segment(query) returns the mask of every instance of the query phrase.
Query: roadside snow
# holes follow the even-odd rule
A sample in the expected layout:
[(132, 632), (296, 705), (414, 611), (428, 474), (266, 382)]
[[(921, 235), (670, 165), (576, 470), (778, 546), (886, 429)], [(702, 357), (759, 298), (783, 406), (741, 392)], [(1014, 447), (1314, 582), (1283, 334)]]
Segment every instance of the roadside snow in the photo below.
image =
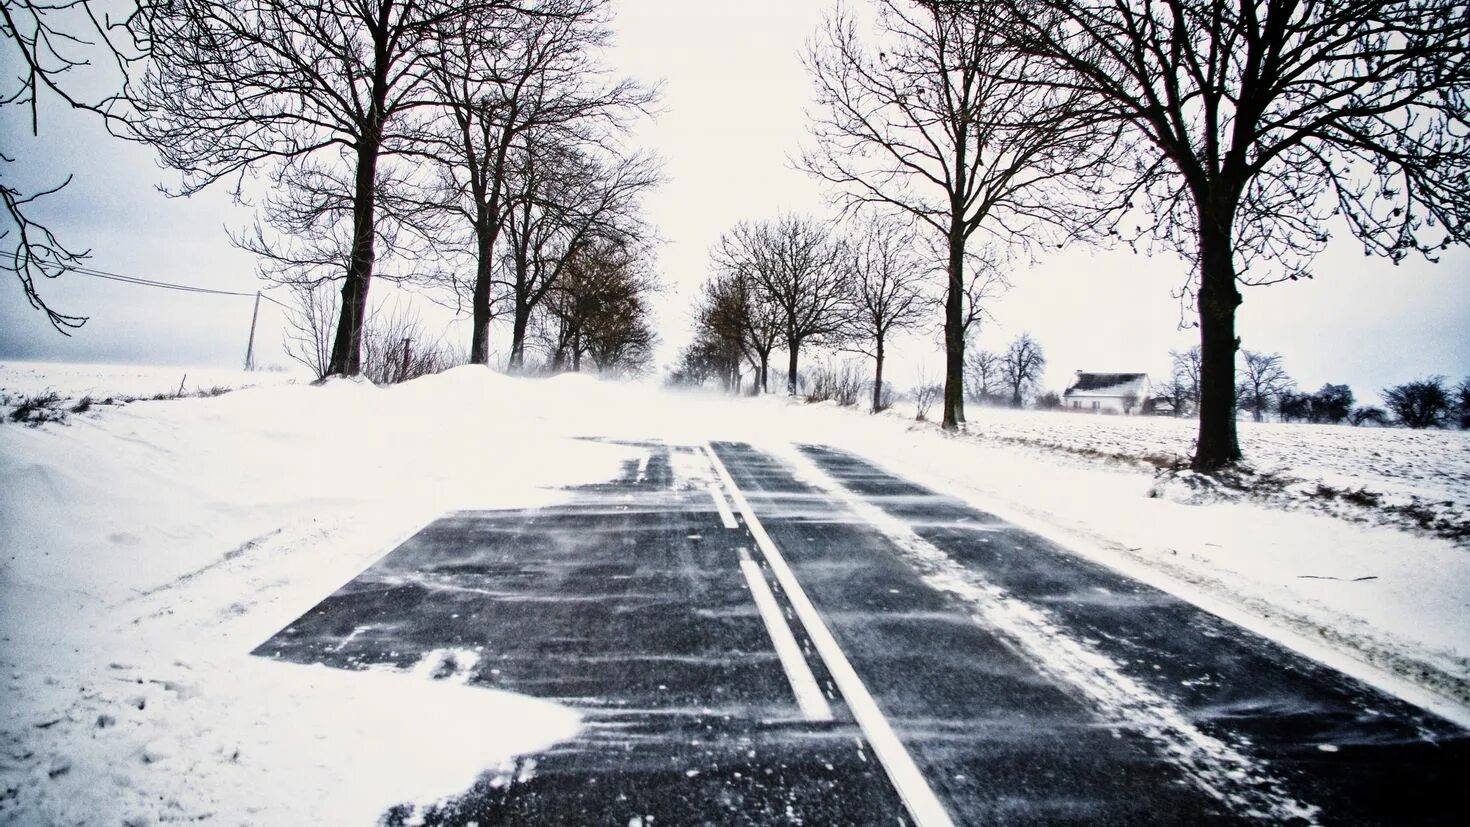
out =
[[(1154, 495), (1196, 504), (1218, 501), (1250, 501), (1274, 507), (1316, 511), (1355, 521), (1422, 529), (1470, 546), (1470, 432), (1284, 423), (1258, 423), (1243, 420), (1238, 423), (1240, 445), (1252, 472), (1238, 477), (1236, 486), (1204, 485), (1189, 472), (1162, 474)], [(1101, 460), (1148, 469), (1186, 464), (1193, 451), (1197, 421), (1167, 417), (1115, 416), (1066, 411), (1025, 411), (968, 405), (970, 438), (983, 444), (1039, 449), (1092, 463)]]
[[(1441, 537), (1255, 497), (1187, 497), (1160, 490), (1149, 456), (1188, 454), (1189, 422), (974, 410), (970, 436), (951, 438), (911, 420), (773, 398), (743, 400), (572, 376), (519, 380), (470, 366), (387, 389), (349, 380), (314, 386), (281, 382), (215, 397), (138, 402), (72, 414), (69, 425), (0, 426), (0, 823), (149, 823), (207, 817), (228, 823), (369, 823), (395, 803), (429, 803), (577, 731), (574, 712), (544, 701), (428, 679), (434, 668), (356, 674), (270, 662), (247, 653), (433, 518), (453, 509), (529, 507), (558, 501), (557, 487), (608, 480), (641, 453), (616, 439), (740, 440), (775, 449), (813, 442), (853, 451), (933, 489), (951, 494), (1463, 721), (1470, 715), (1470, 548)], [(1432, 500), (1462, 514), (1470, 507), (1470, 443), (1463, 434), (1242, 424), (1242, 442), (1256, 467), (1341, 488)], [(69, 396), (123, 391), (117, 368), (0, 365), (0, 387), (30, 393), (49, 387)]]

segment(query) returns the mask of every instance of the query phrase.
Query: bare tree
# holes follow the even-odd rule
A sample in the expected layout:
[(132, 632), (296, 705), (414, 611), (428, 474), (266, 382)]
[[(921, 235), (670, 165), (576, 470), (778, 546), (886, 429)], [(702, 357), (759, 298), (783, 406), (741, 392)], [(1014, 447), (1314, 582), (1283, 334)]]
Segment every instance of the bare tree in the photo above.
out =
[[(628, 80), (609, 82), (597, 56), (609, 39), (610, 0), (542, 0), (535, 14), (506, 14), (504, 25), (489, 27), (468, 18), (457, 19), (430, 60), (432, 84), (446, 111), (430, 141), (439, 172), (434, 198), (458, 221), (445, 234), (435, 233), (435, 241), (472, 250), (475, 276), (465, 285), (450, 271), (450, 282), (455, 291), (468, 290), (471, 309), (471, 360), (478, 364), (488, 361), (490, 324), (495, 315), (496, 247), (515, 199), (510, 187), (517, 181), (535, 188), (541, 179), (530, 175), (512, 176), (519, 152), (522, 164), (535, 162), (531, 142), (585, 146), (597, 144), (625, 129), (628, 116), (649, 106), (657, 94)], [(532, 307), (520, 314), (522, 335)]]
[(915, 256), (913, 231), (891, 216), (872, 214), (856, 225), (853, 238), (847, 244), (847, 260), (851, 269), (852, 309), (842, 338), (845, 345), (875, 360), (875, 369), (872, 393), (872, 412), (882, 411), (883, 372), (886, 346), (892, 333), (916, 326), (926, 314), (928, 307), (920, 290), (926, 268)]
[(721, 335), (733, 342), (755, 371), (755, 386), (762, 393), (769, 393), (768, 374), (771, 355), (782, 339), (784, 317), (781, 309), (761, 287), (753, 271), (754, 263), (750, 258), (738, 254), (735, 242), (726, 233), (720, 240), (711, 254), (712, 263), (719, 275), (707, 284), (707, 304), (702, 319)]
[(1001, 386), (1001, 372), (1002, 354), (976, 347), (966, 349), (967, 390), (973, 399), (984, 404), (996, 397)]
[(285, 318), (286, 327), (283, 345), (287, 356), (311, 370), (318, 381), (326, 378), (330, 373), (334, 325), (338, 315), (338, 294), (327, 281), (319, 284), (301, 283), (290, 285), (296, 307), (287, 311)]
[(590, 358), (600, 372), (640, 372), (648, 366), (656, 339), (649, 321), (648, 299), (655, 286), (640, 266), (637, 249), (617, 240), (596, 242), (578, 250), (567, 262), (559, 279), (540, 307), (541, 332), (550, 352), (552, 370), (581, 371), (584, 356)]
[(680, 366), (676, 372), (676, 379), (693, 384), (702, 384), (710, 376), (718, 377), (726, 390), (738, 393), (740, 384), (741, 361), (749, 356), (744, 346), (744, 328), (747, 309), (742, 292), (731, 289), (729, 276), (721, 275), (707, 281), (702, 287), (700, 299), (695, 312), (695, 339), (682, 353)]
[(1171, 380), (1174, 392), (1176, 411), (1182, 413), (1185, 405), (1197, 407), (1200, 399), (1201, 379), (1201, 348), (1197, 344), (1184, 351), (1171, 351)]
[(1265, 415), (1280, 398), (1281, 393), (1291, 388), (1294, 383), (1284, 369), (1281, 354), (1263, 354), (1243, 349), (1238, 396), (1243, 407), (1252, 412), (1254, 421), (1262, 423)]
[(317, 0), (178, 0), (144, 6), (131, 29), (151, 50), (149, 69), (133, 89), (132, 100), (143, 116), (135, 124), (137, 135), (154, 146), (165, 164), (183, 174), (178, 193), (189, 195), (221, 180), (233, 180), (237, 198), (247, 176), (267, 169), (288, 192), (273, 214), (292, 231), (313, 230), (305, 252), (280, 250), (257, 231), (255, 250), (294, 270), (343, 263), (342, 297), (330, 368), (333, 374), (359, 373), (362, 332), (378, 248), (380, 193), (396, 173), (387, 166), (392, 157), (416, 152), (421, 144), (410, 128), (410, 113), (439, 105), (428, 82), (428, 58), (438, 52), (441, 34), (457, 25), (494, 28), (500, 15), (517, 6), (513, 0)]
[[(1091, 158), (1106, 145), (1081, 117), (1073, 117), (1079, 97), (1063, 85), (1046, 83), (1053, 73), (1022, 51), (1008, 47), (985, 11), (962, 5), (877, 0), (877, 35), (871, 43), (865, 43), (852, 16), (840, 11), (828, 20), (806, 58), (818, 88), (818, 112), (814, 126), (816, 148), (804, 156), (803, 166), (814, 175), (841, 188), (840, 197), (848, 208), (874, 203), (906, 211), (927, 226), (945, 246), (944, 334), (946, 362), (943, 428), (954, 429), (963, 425), (965, 319), (978, 296), (966, 293), (966, 248), (981, 227), (1024, 244), (1035, 240), (1060, 219), (1071, 199), (1058, 197), (1058, 185), (1092, 168)], [(1011, 75), (1027, 78), (1025, 82), (1007, 81)]]
[[(39, 100), (44, 93), (53, 96), (70, 108), (100, 116), (111, 130), (127, 115), (126, 102), (119, 93), (129, 65), (145, 55), (127, 31), (127, 20), (115, 21), (89, 0), (3, 0), (0, 6), (0, 50), (7, 66), (15, 66), (14, 74), (0, 86), (0, 111), (16, 107), (28, 110), (31, 135), (40, 135)], [(81, 266), (91, 252), (64, 243), (35, 213), (38, 202), (70, 185), (72, 175), (54, 185), (34, 189), (4, 182), (5, 169), (19, 159), (0, 151), (0, 203), (5, 211), (0, 216), (0, 270), (17, 276), (29, 305), (45, 314), (53, 328), (64, 335), (86, 323), (87, 317), (57, 311), (44, 300), (37, 282), (42, 279), (54, 279)], [(108, 90), (90, 97), (82, 92), (88, 87)]]
[(1042, 348), (1027, 332), (1017, 337), (1008, 348), (1001, 361), (1001, 378), (1010, 391), (1012, 407), (1019, 408), (1023, 406), (1025, 393), (1036, 386), (1047, 363)]
[(826, 229), (813, 219), (795, 215), (787, 215), (771, 221), (739, 224), (722, 238), (714, 256), (722, 267), (750, 275), (759, 293), (779, 312), (781, 332), (788, 355), (787, 394), (797, 394), (799, 353), (801, 346), (811, 340), (839, 333), (844, 327), (850, 290), (842, 246), (830, 237)]
[[(1460, 0), (1170, 0), (1134, 4), (1110, 0), (1003, 0), (984, 4), (986, 13), (1001, 15), (1015, 45), (1050, 64), (1067, 86), (1093, 96), (1087, 116), (1128, 125), (1139, 151), (1119, 158), (1120, 209), (1135, 203), (1153, 216), (1137, 231), (1187, 256), (1197, 266), (1190, 292), (1198, 307), (1202, 362), (1199, 435), (1192, 465), (1197, 470), (1214, 470), (1241, 458), (1234, 417), (1235, 315), (1243, 299), (1238, 286), (1301, 278), (1339, 220), (1362, 241), (1365, 251), (1399, 261), (1415, 251), (1431, 258), (1448, 244), (1470, 240), (1470, 17)], [(978, 11), (980, 3), (954, 3)]]
[(1451, 402), (1442, 376), (1432, 376), (1427, 378), (1405, 383), (1385, 389), (1382, 393), (1382, 397), (1398, 423), (1416, 429), (1441, 426), (1451, 412)]
[(658, 164), (648, 155), (593, 157), (577, 146), (559, 143), (540, 133), (519, 149), (517, 162), (511, 166), (510, 204), (504, 229), (507, 242), (505, 254), (513, 312), (510, 366), (514, 371), (523, 367), (526, 336), (534, 310), (555, 286), (564, 268), (584, 249), (601, 241), (629, 241), (646, 235), (637, 211), (639, 196), (659, 181)]

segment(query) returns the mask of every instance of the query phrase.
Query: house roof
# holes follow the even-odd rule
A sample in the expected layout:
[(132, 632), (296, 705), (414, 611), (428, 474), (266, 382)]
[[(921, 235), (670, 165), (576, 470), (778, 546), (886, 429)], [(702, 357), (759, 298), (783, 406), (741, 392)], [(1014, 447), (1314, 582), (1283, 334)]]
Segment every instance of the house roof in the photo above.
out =
[(1072, 385), (1065, 391), (1064, 396), (1071, 397), (1122, 397), (1131, 395), (1141, 398), (1144, 394), (1148, 381), (1146, 373), (1098, 373), (1078, 372)]

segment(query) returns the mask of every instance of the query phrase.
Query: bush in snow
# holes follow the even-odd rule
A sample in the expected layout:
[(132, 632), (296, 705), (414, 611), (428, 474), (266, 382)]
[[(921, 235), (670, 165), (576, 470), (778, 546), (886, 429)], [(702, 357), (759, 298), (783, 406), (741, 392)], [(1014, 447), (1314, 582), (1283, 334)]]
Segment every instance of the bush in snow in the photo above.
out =
[(1038, 396), (1035, 402), (1035, 408), (1043, 410), (1054, 410), (1062, 407), (1062, 400), (1056, 392), (1049, 391)]
[(1349, 416), (1347, 421), (1354, 426), (1369, 424), (1382, 426), (1390, 424), (1390, 418), (1384, 410), (1375, 406), (1356, 407)]
[(943, 386), (935, 383), (918, 385), (913, 391), (913, 395), (916, 405), (916, 421), (926, 421), (929, 413), (936, 401), (943, 396)]
[(806, 398), (808, 402), (835, 401), (844, 406), (855, 406), (866, 384), (860, 369), (851, 362), (844, 362), (836, 366), (819, 366), (804, 377), (803, 383), (807, 389)]
[(25, 424), (35, 427), (47, 422), (56, 422), (63, 423), (67, 421), (66, 413), (57, 407), (62, 401), (62, 397), (54, 391), (46, 391), (27, 397), (23, 397), (9, 415), (11, 421)]

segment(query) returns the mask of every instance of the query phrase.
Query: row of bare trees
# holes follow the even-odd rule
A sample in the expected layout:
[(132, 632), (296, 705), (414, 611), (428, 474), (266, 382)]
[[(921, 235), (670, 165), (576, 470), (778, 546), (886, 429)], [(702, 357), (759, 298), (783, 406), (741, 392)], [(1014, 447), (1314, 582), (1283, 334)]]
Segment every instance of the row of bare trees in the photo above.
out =
[(888, 347), (895, 333), (916, 327), (928, 318), (933, 301), (925, 287), (932, 268), (916, 248), (915, 232), (905, 221), (873, 211), (851, 221), (847, 234), (807, 216), (787, 215), (765, 221), (742, 222), (720, 237), (711, 253), (714, 275), (704, 284), (696, 311), (696, 339), (683, 353), (677, 377), (696, 384), (713, 375), (738, 392), (744, 367), (750, 367), (757, 390), (768, 393), (770, 361), (777, 349), (787, 355), (786, 391), (796, 394), (802, 348), (817, 344), (860, 353), (873, 359), (872, 409), (883, 408), (883, 376)]
[[(655, 160), (619, 146), (630, 119), (653, 103), (656, 91), (609, 76), (598, 55), (608, 36), (608, 0), (371, 0), (318, 0), (305, 4), (280, 0), (182, 0), (143, 12), (138, 27), (150, 49), (149, 71), (134, 89), (137, 134), (158, 148), (164, 163), (182, 173), (182, 194), (228, 180), (239, 193), (248, 176), (267, 174), (270, 188), (262, 222), (237, 241), (263, 258), (268, 276), (296, 285), (341, 281), (341, 301), (330, 365), (331, 373), (358, 373), (369, 286), (375, 274), (443, 287), (471, 320), (470, 361), (488, 362), (490, 324), (505, 306), (511, 315), (510, 367), (520, 369), (536, 313), (567, 322), (570, 305), (579, 326), (588, 307), (557, 293), (570, 271), (602, 268), (610, 255), (625, 261), (611, 271), (631, 273), (627, 259), (647, 254), (637, 197), (658, 180)], [(561, 342), (554, 353), (559, 362), (569, 346)], [(382, 271), (385, 260), (401, 270)]]
[(1164, 0), (1148, 3), (1107, 0), (874, 0), (876, 24), (869, 36), (850, 13), (840, 11), (824, 25), (807, 58), (820, 93), (812, 147), (803, 166), (836, 188), (839, 203), (850, 210), (877, 203), (910, 214), (947, 247), (945, 305), (946, 380), (943, 425), (963, 426), (964, 333), (971, 244), (981, 239), (1004, 248), (1035, 252), (1053, 242), (1117, 239), (1179, 253), (1193, 268), (1183, 293), (1196, 312), (1200, 338), (1200, 427), (1193, 467), (1210, 471), (1241, 458), (1235, 423), (1236, 315), (1243, 285), (1310, 277), (1310, 263), (1334, 230), (1345, 229), (1362, 241), (1366, 253), (1401, 259), (1470, 240), (1470, 17), (1458, 0)]
[[(190, 195), (215, 185), (261, 204), (257, 224), (232, 239), (260, 256), (263, 276), (310, 291), (323, 284), (341, 285), (328, 372), (359, 373), (370, 288), (379, 277), (423, 286), (471, 318), (470, 359), (488, 362), (490, 325), (502, 313), (511, 316), (511, 367), (521, 368), (533, 328), (572, 318), (580, 332), (589, 300), (557, 295), (565, 276), (577, 267), (621, 272), (638, 301), (595, 310), (625, 317), (631, 305), (645, 311), (650, 234), (639, 216), (639, 199), (660, 177), (656, 159), (624, 146), (628, 125), (656, 101), (657, 90), (613, 76), (602, 61), (611, 19), (610, 0), (180, 0), (136, 3), (125, 21), (108, 22), (90, 0), (53, 4), (4, 0), (3, 32), (31, 70), (3, 104), (32, 104), (42, 86), (104, 117), (116, 134), (151, 145), (180, 177), (171, 194)], [(33, 303), (45, 308), (33, 286), (37, 274), (55, 276), (81, 260), (23, 214), (30, 197), (6, 186), (3, 197), (17, 231), (7, 231), (8, 266), (20, 276)], [(54, 80), (96, 58), (97, 50), (115, 56), (120, 76), (99, 103), (76, 100)], [(589, 348), (581, 332), (552, 355), (576, 350), (571, 365)], [(52, 322), (63, 328), (83, 320), (51, 311)]]

